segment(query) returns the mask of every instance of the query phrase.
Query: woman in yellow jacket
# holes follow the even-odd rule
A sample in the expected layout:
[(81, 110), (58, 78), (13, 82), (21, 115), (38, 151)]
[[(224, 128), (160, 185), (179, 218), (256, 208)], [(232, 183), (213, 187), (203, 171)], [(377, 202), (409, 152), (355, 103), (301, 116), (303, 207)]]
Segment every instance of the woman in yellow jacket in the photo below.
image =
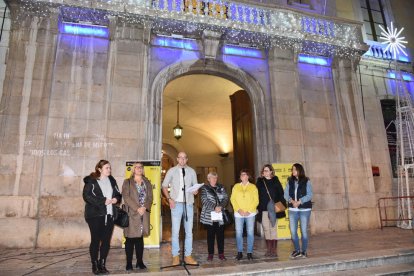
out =
[(249, 261), (253, 259), (252, 255), (254, 243), (254, 230), (255, 216), (257, 212), (257, 207), (259, 202), (258, 195), (258, 191), (255, 185), (249, 182), (249, 178), (250, 176), (247, 170), (243, 169), (240, 173), (240, 177), (241, 183), (237, 183), (233, 188), (230, 200), (234, 210), (236, 232), (236, 236), (237, 248), (238, 252), (236, 258), (237, 260), (241, 260), (243, 257), (243, 231), (244, 223), (246, 223), (247, 237), (247, 257)]

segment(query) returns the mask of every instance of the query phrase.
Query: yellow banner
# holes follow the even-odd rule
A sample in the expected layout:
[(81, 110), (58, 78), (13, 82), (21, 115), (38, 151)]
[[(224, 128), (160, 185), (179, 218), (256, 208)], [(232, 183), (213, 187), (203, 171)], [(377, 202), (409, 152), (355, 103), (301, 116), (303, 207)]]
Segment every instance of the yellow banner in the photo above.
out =
[[(279, 179), (282, 185), (283, 189), (285, 189), (287, 180), (288, 177), (291, 176), (291, 169), (293, 164), (289, 163), (275, 163), (271, 165), (275, 169), (275, 174)], [(290, 239), (291, 237), (289, 226), (288, 210), (286, 210), (286, 217), (278, 220), (277, 227), (277, 235), (278, 239)]]
[[(158, 248), (160, 245), (160, 241), (161, 231), (160, 227), (161, 207), (161, 170), (160, 161), (126, 161), (126, 167), (125, 178), (129, 178), (131, 175), (131, 170), (134, 163), (139, 162), (143, 164), (144, 168), (144, 174), (149, 180), (152, 185), (153, 189), (153, 203), (151, 208), (150, 221), (150, 234), (148, 237), (144, 237), (144, 242), (145, 248)], [(123, 240), (123, 248), (124, 246), (125, 238)]]

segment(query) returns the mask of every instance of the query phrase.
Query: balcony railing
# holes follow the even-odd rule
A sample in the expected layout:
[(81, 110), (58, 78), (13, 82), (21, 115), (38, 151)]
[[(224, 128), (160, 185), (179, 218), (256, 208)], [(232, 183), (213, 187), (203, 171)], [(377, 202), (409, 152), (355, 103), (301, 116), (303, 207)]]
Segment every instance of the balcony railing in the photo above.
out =
[(176, 21), (186, 25), (191, 24), (196, 28), (210, 28), (214, 30), (233, 30), (246, 32), (259, 35), (260, 39), (281, 38), (293, 41), (307, 41), (319, 43), (344, 49), (352, 49), (356, 51), (360, 51), (366, 48), (362, 38), (360, 23), (351, 21), (309, 14), (285, 8), (270, 8), (258, 5), (241, 3), (234, 1), (195, 0), (75, 0), (22, 0), (25, 8), (36, 7), (38, 11), (40, 5), (63, 5), (67, 7), (76, 7), (104, 11), (110, 15), (122, 15), (124, 19), (131, 18), (142, 18), (155, 22), (164, 22), (155, 24), (159, 27), (172, 21)]

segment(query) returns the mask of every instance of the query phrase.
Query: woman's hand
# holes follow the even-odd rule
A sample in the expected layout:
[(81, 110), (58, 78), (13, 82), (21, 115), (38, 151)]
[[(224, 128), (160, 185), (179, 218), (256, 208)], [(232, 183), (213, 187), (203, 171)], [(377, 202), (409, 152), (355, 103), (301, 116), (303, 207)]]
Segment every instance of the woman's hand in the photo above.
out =
[(220, 213), (222, 211), (222, 207), (221, 206), (217, 206), (216, 208), (215, 206), (215, 211), (216, 213)]
[(145, 214), (146, 210), (146, 208), (144, 207), (139, 207), (137, 210), (138, 213), (142, 216)]
[(109, 205), (112, 204), (112, 199), (107, 198), (105, 202), (105, 205)]
[(117, 203), (117, 199), (116, 198), (112, 198), (111, 201), (112, 204), (116, 204)]

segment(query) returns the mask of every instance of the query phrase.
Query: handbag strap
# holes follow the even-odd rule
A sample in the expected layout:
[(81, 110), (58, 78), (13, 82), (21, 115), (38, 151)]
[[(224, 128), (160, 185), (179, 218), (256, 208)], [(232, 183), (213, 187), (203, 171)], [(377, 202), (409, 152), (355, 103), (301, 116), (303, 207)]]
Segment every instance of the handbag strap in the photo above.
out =
[(271, 201), (272, 200), (274, 202), (269, 192), (267, 185), (265, 181), (265, 179), (263, 176), (262, 180), (266, 189), (268, 195)]

